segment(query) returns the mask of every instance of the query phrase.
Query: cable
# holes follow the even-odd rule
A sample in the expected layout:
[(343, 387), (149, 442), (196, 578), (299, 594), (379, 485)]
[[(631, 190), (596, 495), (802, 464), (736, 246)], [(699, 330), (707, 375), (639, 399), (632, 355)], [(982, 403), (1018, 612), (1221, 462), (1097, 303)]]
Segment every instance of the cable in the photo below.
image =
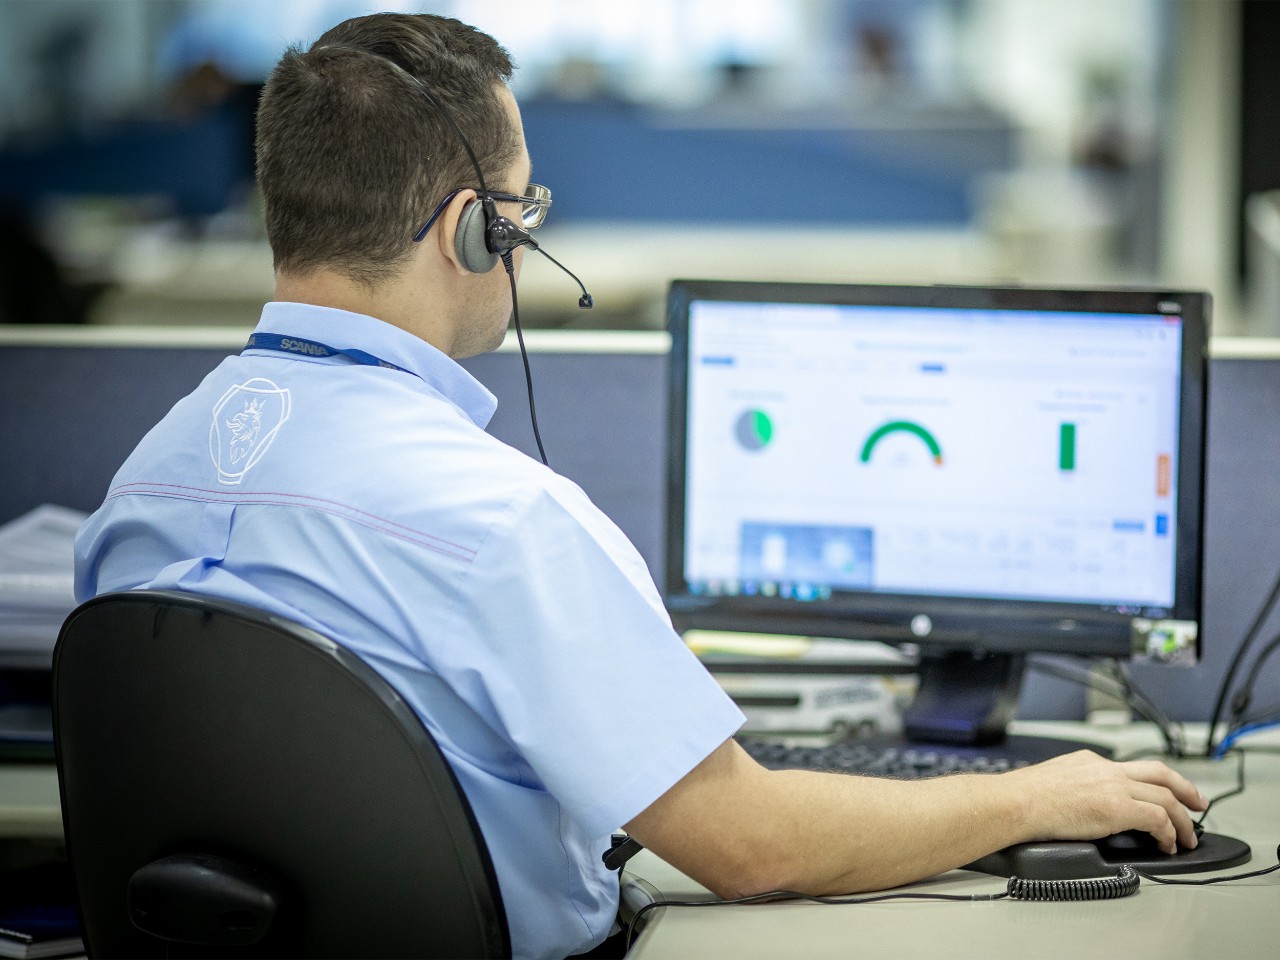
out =
[[(1110, 662), (1112, 670), (1111, 676), (1124, 692), (1125, 703), (1133, 704), (1134, 709), (1158, 726), (1170, 756), (1187, 756), (1187, 739), (1184, 735), (1182, 723), (1176, 723), (1150, 698), (1135, 684), (1124, 663)], [(1146, 712), (1139, 708), (1141, 704), (1146, 708)]]
[[(1202, 826), (1215, 804), (1232, 797), (1242, 794), (1245, 789), (1245, 751), (1235, 749), (1228, 752), (1235, 754), (1237, 759), (1236, 778), (1236, 787), (1210, 798), (1205, 810), (1201, 814), (1200, 818), (1197, 822), (1197, 826)], [(1220, 760), (1228, 754), (1224, 753), (1223, 757), (1215, 758)]]
[(1280, 595), (1280, 574), (1278, 574), (1266, 599), (1259, 610), (1236, 652), (1226, 673), (1210, 718), (1204, 756), (1212, 756), (1215, 748), (1214, 734), (1236, 674), (1243, 661), (1249, 647), (1270, 614)]
[(1269, 867), (1254, 871), (1243, 873), (1197, 880), (1172, 879), (1154, 875), (1150, 875), (1140, 870), (1134, 870), (1140, 877), (1160, 884), (1177, 885), (1204, 885), (1241, 880), (1267, 875), (1280, 869), (1280, 845), (1276, 851), (1277, 863)]
[(1280, 647), (1280, 635), (1276, 635), (1263, 649), (1255, 660), (1244, 683), (1244, 690), (1250, 693), (1257, 680), (1263, 662)]
[[(1065, 681), (1079, 684), (1122, 699), (1136, 712), (1157, 726), (1165, 743), (1167, 754), (1176, 757), (1184, 756), (1183, 737), (1172, 721), (1143, 694), (1126, 681), (1122, 681), (1110, 676), (1100, 676), (1091, 672), (1064, 664), (1054, 663), (1033, 658), (1027, 662), (1031, 668)], [(1108, 681), (1112, 686), (1108, 686), (1104, 681)]]
[[(1243, 793), (1245, 789), (1245, 761), (1247, 753), (1253, 751), (1240, 747), (1234, 747), (1217, 757), (1208, 758), (1217, 762), (1229, 755), (1235, 755), (1237, 761), (1236, 774), (1236, 786), (1209, 799), (1208, 803), (1196, 824), (1202, 828), (1213, 806), (1229, 798)], [(1158, 751), (1148, 749), (1129, 754), (1121, 758), (1117, 758), (1117, 762), (1126, 762), (1147, 757), (1167, 756)], [(1266, 747), (1253, 749), (1267, 751)], [(1280, 751), (1280, 746), (1275, 750)]]
[[(317, 50), (344, 49), (377, 57), (414, 84), (438, 114), (443, 117), (463, 148), (471, 165), (475, 170), (479, 186), (478, 197), (483, 206), (487, 224), (498, 219), (494, 197), (488, 190), (482, 167), (468, 139), (454, 116), (434, 94), (426, 83), (391, 58), (359, 47), (336, 44), (316, 48)], [(516, 284), (511, 247), (499, 254), (509, 279), (512, 299), (512, 311), (525, 373), (533, 432), (542, 464), (549, 466), (538, 427), (530, 367), (519, 317)], [(583, 287), (583, 299), (590, 307), (590, 296)], [(567, 269), (544, 253), (567, 273)]]
[(1254, 724), (1275, 719), (1280, 719), (1280, 703), (1276, 703), (1260, 709), (1238, 721), (1237, 726), (1243, 726), (1249, 724)]
[(1011, 894), (1007, 888), (1005, 892), (994, 894), (960, 895), (916, 893), (900, 893), (882, 894), (865, 897), (824, 896), (804, 894), (795, 891), (777, 890), (750, 896), (731, 899), (691, 901), (677, 900), (657, 900), (649, 902), (636, 911), (627, 924), (624, 942), (628, 950), (632, 944), (636, 926), (645, 914), (660, 907), (689, 907), (694, 908), (742, 906), (777, 901), (799, 901), (827, 905), (855, 905), (897, 900), (921, 900), (955, 902), (991, 901), (1010, 898)]
[(512, 314), (521, 354), (525, 374), (532, 429), (542, 463), (549, 467), (548, 459), (545, 452), (538, 425), (530, 367), (519, 316), (517, 291), (512, 252), (508, 250), (500, 255), (509, 280), (512, 300)]
[(1128, 671), (1127, 664), (1112, 661), (1110, 664), (1114, 671), (1114, 677), (1122, 686), (1126, 692), (1126, 702), (1131, 702), (1145, 704), (1150, 712), (1149, 716), (1160, 718), (1154, 721), (1160, 728), (1173, 757), (1186, 757), (1186, 741), (1182, 724), (1174, 721), (1149, 697), (1136, 685)]
[(1076, 901), (1118, 899), (1136, 893), (1141, 883), (1138, 873), (1132, 866), (1124, 864), (1115, 876), (1075, 880), (1028, 880), (1017, 877), (1009, 878), (1007, 893), (1011, 899), (1026, 901)]
[(1257, 713), (1250, 719), (1243, 716), (1251, 703), (1253, 690), (1258, 679), (1262, 666), (1271, 654), (1280, 648), (1280, 635), (1276, 635), (1263, 649), (1255, 659), (1239, 691), (1232, 700), (1227, 732), (1228, 736), (1233, 730), (1257, 719)]
[(1215, 758), (1225, 754), (1237, 740), (1248, 734), (1271, 728), (1280, 727), (1280, 717), (1236, 728), (1225, 735), (1215, 749), (1214, 756)]

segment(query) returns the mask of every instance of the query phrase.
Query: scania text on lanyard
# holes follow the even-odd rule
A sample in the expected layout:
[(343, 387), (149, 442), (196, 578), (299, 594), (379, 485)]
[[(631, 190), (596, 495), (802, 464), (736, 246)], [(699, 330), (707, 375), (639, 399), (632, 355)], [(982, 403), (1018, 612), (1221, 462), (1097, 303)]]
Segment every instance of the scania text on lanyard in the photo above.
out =
[(244, 350), (265, 350), (310, 357), (328, 357), (341, 356), (361, 365), (374, 366), (412, 374), (412, 372), (369, 353), (358, 349), (342, 349), (334, 348), (322, 343), (299, 337), (264, 333), (254, 333), (250, 337)]

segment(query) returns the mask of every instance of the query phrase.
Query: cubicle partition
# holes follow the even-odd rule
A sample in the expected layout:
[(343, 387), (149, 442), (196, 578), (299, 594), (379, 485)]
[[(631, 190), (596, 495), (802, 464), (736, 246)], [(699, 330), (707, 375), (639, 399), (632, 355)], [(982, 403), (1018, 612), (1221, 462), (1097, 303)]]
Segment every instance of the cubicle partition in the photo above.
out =
[[(100, 504), (117, 469), (146, 432), (226, 357), (244, 348), (249, 329), (0, 328), (0, 525), (46, 502), (90, 511)], [(590, 333), (531, 331), (525, 335), (531, 351), (542, 437), (553, 468), (577, 481), (630, 536), (655, 571), (660, 559), (666, 334), (657, 333)], [(499, 351), (464, 361), (464, 365), (498, 396), (499, 406), (489, 428), (492, 434), (536, 458), (524, 375), (518, 352), (510, 342)]]
[[(148, 428), (226, 356), (241, 349), (249, 330), (60, 329), (0, 328), (0, 524), (48, 501), (90, 511), (101, 501), (119, 465)], [(1135, 665), (1135, 678), (1170, 714), (1187, 719), (1206, 719), (1226, 666), (1280, 570), (1280, 341), (1215, 340), (1210, 375), (1205, 563), (1204, 662), (1194, 668)], [(542, 436), (551, 466), (575, 481), (630, 537), (657, 577), (663, 554), (667, 337), (661, 333), (532, 331), (527, 335)], [(501, 351), (464, 361), (468, 369), (498, 396), (499, 406), (490, 426), (491, 434), (536, 457), (520, 356), (509, 342)], [(1026, 683), (1020, 713), (1027, 718), (1074, 719), (1083, 715), (1084, 691), (1033, 672)], [(1280, 701), (1280, 662), (1277, 658), (1265, 674), (1254, 703), (1259, 706)], [(1280, 630), (1280, 616), (1272, 616), (1262, 640)]]

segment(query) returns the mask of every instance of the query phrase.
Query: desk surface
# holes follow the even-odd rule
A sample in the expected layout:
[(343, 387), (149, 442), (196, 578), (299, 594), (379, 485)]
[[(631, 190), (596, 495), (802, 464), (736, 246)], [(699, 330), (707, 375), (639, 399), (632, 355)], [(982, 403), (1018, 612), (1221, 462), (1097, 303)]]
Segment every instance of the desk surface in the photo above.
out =
[(56, 771), (52, 763), (2, 763), (0, 767), (0, 839), (61, 839), (63, 829), (61, 820), (60, 801)]
[[(1011, 958), (1068, 956), (1079, 958), (1276, 957), (1280, 937), (1280, 874), (1208, 887), (1163, 886), (1144, 881), (1137, 895), (1114, 901), (1054, 903), (999, 901), (960, 903), (898, 900), (879, 904), (835, 906), (789, 903), (703, 909), (665, 908), (657, 910), (628, 955), (633, 960), (664, 958), (833, 958), (854, 955), (882, 958)], [(1246, 760), (1246, 792), (1215, 805), (1206, 822), (1207, 829), (1246, 840), (1254, 853), (1250, 864), (1220, 874), (1260, 869), (1275, 863), (1280, 836), (1280, 753), (1250, 752)], [(627, 874), (644, 878), (670, 899), (709, 899), (705, 889), (645, 850), (628, 864)], [(963, 895), (1002, 892), (1004, 880), (958, 869), (902, 890)], [(1236, 760), (1218, 762), (1194, 758), (1171, 764), (1188, 776), (1211, 798), (1236, 786)], [(1133, 727), (1113, 736), (1118, 756), (1158, 745), (1148, 729)], [(1022, 731), (1066, 736), (1080, 725), (1026, 724)], [(1258, 735), (1253, 744), (1280, 747), (1280, 736)], [(1203, 742), (1203, 725), (1191, 731), (1191, 744)]]

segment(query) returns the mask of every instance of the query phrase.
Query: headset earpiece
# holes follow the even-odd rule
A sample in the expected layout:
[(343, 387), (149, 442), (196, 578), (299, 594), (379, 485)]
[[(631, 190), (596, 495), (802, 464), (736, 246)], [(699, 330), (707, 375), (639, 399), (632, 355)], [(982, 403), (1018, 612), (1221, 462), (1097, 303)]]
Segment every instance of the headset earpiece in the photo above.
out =
[(498, 262), (499, 258), (515, 248), (530, 241), (529, 233), (507, 217), (489, 213), (483, 200), (471, 200), (464, 208), (459, 218), (455, 239), (455, 248), (460, 261), (467, 270), (474, 273), (488, 273)]
[(492, 252), (487, 241), (488, 225), (483, 203), (477, 199), (473, 199), (465, 205), (458, 221), (455, 238), (455, 250), (463, 267), (473, 273), (487, 273), (497, 265), (499, 257), (497, 252)]

